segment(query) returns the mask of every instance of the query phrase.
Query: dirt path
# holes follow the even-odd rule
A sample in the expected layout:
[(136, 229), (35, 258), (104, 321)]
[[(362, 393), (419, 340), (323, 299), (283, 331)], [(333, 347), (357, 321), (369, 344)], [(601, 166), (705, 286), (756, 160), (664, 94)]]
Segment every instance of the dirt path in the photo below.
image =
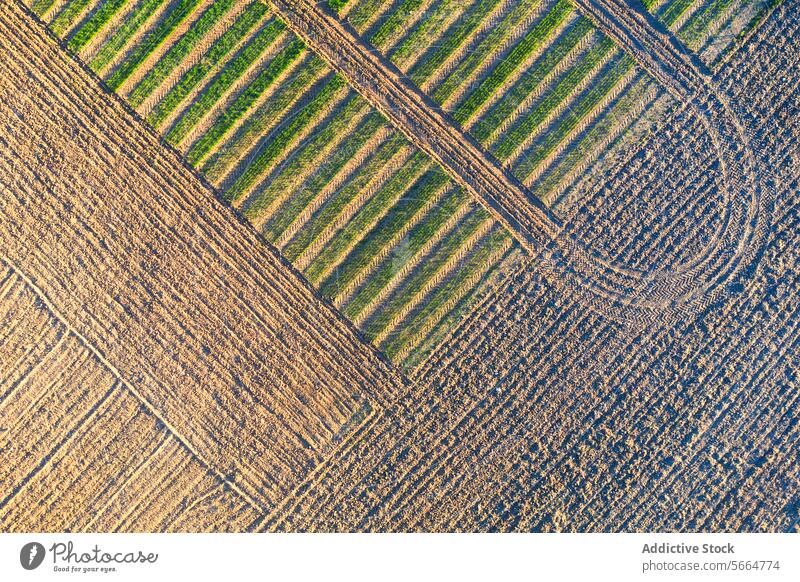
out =
[(395, 66), (364, 41), (348, 26), (309, 0), (269, 0), (269, 2), (293, 30), (340, 74), (415, 145), (434, 159), (461, 185), (489, 210), (526, 247), (535, 253), (556, 236), (560, 228), (560, 221), (506, 169), (461, 128)]

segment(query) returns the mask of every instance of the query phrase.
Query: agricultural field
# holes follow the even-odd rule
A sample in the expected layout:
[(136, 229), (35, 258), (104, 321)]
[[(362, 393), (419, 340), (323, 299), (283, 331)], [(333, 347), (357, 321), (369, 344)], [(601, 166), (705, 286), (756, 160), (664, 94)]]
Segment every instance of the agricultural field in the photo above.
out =
[(797, 388), (800, 294), (798, 109), (800, 2), (793, 0), (12, 0), (0, 15), (0, 440), (1, 530), (200, 531), (796, 531), (800, 526), (800, 409)]
[(428, 157), (415, 148), (320, 58), (310, 51), (269, 7), (257, 1), (116, 2), (72, 0), (68, 2), (34, 2), (31, 7), (76, 54), (194, 166), (272, 243), (381, 350), (396, 362), (414, 363), (449, 330), (500, 274), (519, 262), (521, 253), (511, 237)]
[(644, 0), (645, 7), (666, 27), (675, 33), (685, 45), (700, 55), (702, 59), (712, 66), (724, 56), (727, 50), (736, 39), (751, 30), (759, 21), (763, 11), (779, 3), (775, 0)]
[[(694, 316), (664, 318), (649, 326), (619, 320), (614, 314), (586, 308), (585, 297), (561, 280), (545, 277), (540, 269), (521, 269), (421, 368), (418, 383), (430, 387), (405, 397), (367, 428), (356, 446), (335, 456), (284, 509), (264, 523), (265, 530), (578, 531), (798, 531), (800, 527), (800, 464), (800, 405), (798, 398), (800, 279), (800, 178), (797, 91), (800, 45), (791, 41), (800, 33), (800, 15), (796, 1), (779, 8), (736, 55), (721, 67), (717, 80), (727, 93), (742, 103), (741, 115), (750, 126), (764, 181), (774, 185), (772, 225), (758, 266), (729, 282), (725, 293)], [(706, 156), (707, 144), (699, 140), (687, 148), (680, 146), (687, 133), (697, 132), (696, 119), (679, 117), (636, 154), (617, 166), (611, 184), (590, 194), (584, 224), (607, 228), (606, 241), (634, 247), (631, 258), (671, 255), (661, 239), (630, 236), (660, 214), (659, 205), (687, 189), (702, 203), (713, 203), (719, 194), (694, 182), (717, 163)], [(621, 207), (655, 199), (657, 207), (612, 220)], [(679, 241), (686, 221), (678, 220), (670, 232)], [(701, 169), (685, 166), (683, 157), (692, 156)]]
[[(5, 388), (0, 406), (5, 423), (0, 439), (3, 454), (16, 459), (16, 463), (3, 463), (2, 478), (4, 489), (0, 503), (0, 521), (6, 530), (68, 530), (139, 531), (150, 528), (162, 531), (235, 531), (251, 526), (259, 516), (242, 497), (226, 488), (224, 482), (192, 456), (176, 436), (154, 417), (126, 388), (115, 373), (42, 302), (35, 289), (13, 269), (3, 263), (0, 278), (0, 320), (4, 324), (0, 356), (0, 381)], [(109, 495), (109, 488), (115, 483), (125, 484)], [(48, 491), (54, 482), (60, 484), (58, 491)], [(49, 504), (38, 503), (46, 495)]]

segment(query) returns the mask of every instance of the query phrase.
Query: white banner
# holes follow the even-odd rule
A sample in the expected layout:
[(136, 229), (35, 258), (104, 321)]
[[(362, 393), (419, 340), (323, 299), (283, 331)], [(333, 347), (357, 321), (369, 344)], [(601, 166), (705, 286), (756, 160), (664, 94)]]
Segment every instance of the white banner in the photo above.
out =
[(57, 580), (159, 581), (208, 580), (319, 580), (323, 581), (494, 580), (649, 580), (768, 581), (799, 580), (800, 537), (791, 534), (283, 534), (5, 534), (0, 535), (0, 580), (24, 581)]

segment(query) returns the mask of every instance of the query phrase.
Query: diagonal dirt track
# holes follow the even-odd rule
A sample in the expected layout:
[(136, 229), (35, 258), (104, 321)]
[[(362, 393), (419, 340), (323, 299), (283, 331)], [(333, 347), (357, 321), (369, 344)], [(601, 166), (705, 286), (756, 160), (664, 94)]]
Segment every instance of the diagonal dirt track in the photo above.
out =
[(293, 31), (319, 54), (363, 96), (382, 113), (419, 148), (433, 158), (460, 184), (480, 202), (526, 247), (534, 252), (539, 250), (557, 235), (561, 227), (559, 219), (506, 169), (463, 130), (386, 58), (379, 54), (346, 25), (310, 0), (268, 0)]
[(64, 320), (106, 364), (130, 385), (141, 402), (213, 471), (248, 496), (261, 511), (272, 506), (356, 426), (395, 395), (403, 380), (272, 248), (257, 239), (254, 232), (123, 107), (121, 100), (102, 92), (95, 78), (66, 54), (20, 4), (11, 1), (0, 14), (0, 259), (34, 284), (43, 299), (57, 307)]

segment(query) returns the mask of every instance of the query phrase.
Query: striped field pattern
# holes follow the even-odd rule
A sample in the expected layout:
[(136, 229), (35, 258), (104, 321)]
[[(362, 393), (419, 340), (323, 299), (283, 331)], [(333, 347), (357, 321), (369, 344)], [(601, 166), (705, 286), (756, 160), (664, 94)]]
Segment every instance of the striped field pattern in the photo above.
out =
[(264, 4), (259, 2), (73, 1), (62, 3), (33, 2), (32, 6), (73, 51), (122, 96), (202, 173), (340, 309), (355, 321), (367, 337), (396, 361), (415, 362), (426, 352), (420, 346), (433, 345), (501, 273), (519, 260), (521, 253), (509, 235), (434, 164), (414, 148), (318, 57), (309, 51)]
[[(523, 258), (523, 251), (503, 227), (433, 162), (396, 130), (318, 56), (308, 49), (267, 4), (253, 0), (30, 0), (30, 5), (57, 36), (192, 164), (273, 244), (380, 349), (396, 362), (412, 368)], [(327, 7), (396, 65), (540, 199), (566, 217), (580, 200), (580, 181), (619, 142), (650, 129), (656, 118), (677, 105), (649, 76), (565, 0), (385, 0), (330, 0)], [(664, 22), (681, 30), (697, 47), (721, 37), (719, 29), (742, 29), (746, 10), (756, 14), (748, 0), (691, 3), (675, 0), (650, 6)]]

